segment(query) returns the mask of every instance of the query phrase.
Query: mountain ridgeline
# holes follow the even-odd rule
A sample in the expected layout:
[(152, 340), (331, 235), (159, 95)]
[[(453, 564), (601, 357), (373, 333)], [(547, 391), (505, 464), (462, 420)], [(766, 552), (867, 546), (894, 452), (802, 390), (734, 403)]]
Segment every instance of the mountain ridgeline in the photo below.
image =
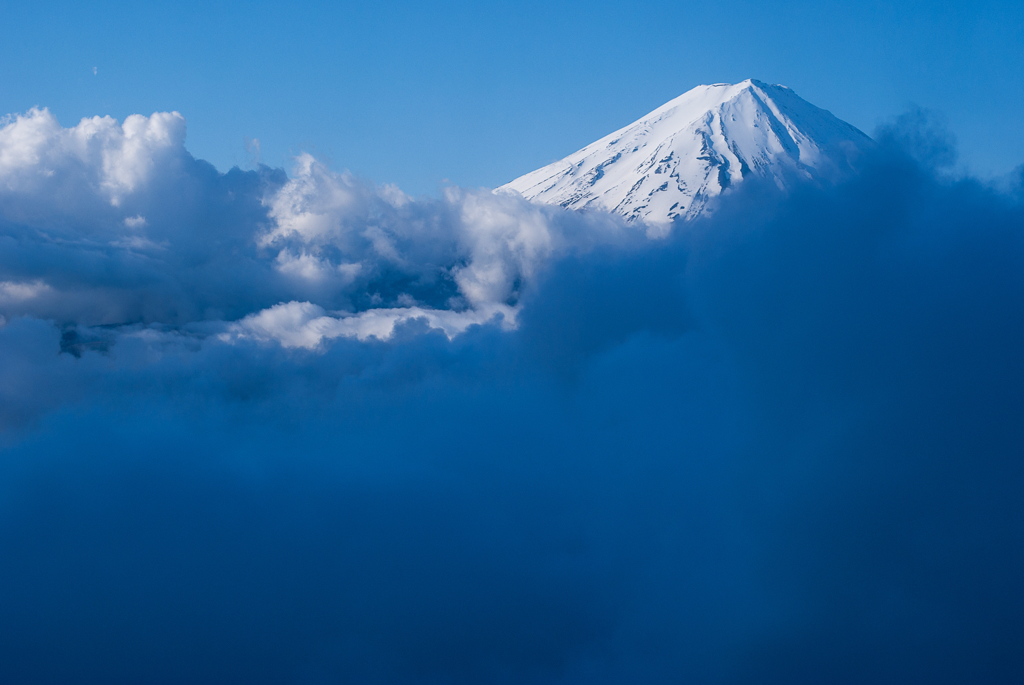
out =
[(649, 224), (655, 233), (667, 231), (674, 219), (692, 219), (713, 209), (713, 200), (734, 185), (752, 176), (770, 180), (783, 189), (802, 179), (832, 184), (852, 172), (857, 159), (875, 143), (860, 130), (800, 98), (786, 87), (748, 79), (740, 83), (698, 86), (665, 104), (635, 122), (562, 159), (511, 181), (498, 190), (514, 190), (532, 201), (576, 209), (601, 209)]

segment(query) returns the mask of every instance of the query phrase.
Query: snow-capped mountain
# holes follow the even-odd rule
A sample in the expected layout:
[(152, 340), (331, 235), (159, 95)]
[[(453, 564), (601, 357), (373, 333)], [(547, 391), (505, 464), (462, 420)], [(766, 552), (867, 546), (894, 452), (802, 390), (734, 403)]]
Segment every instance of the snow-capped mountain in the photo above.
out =
[(635, 122), (562, 159), (523, 176), (501, 187), (517, 191), (530, 200), (574, 209), (591, 208), (606, 210), (665, 229), (677, 216), (688, 220), (710, 209), (709, 202), (731, 186), (752, 175), (772, 180), (782, 189), (800, 178), (834, 183), (852, 170), (855, 160), (874, 142), (858, 129), (800, 98), (788, 87), (747, 80), (740, 83), (698, 86), (665, 104)]

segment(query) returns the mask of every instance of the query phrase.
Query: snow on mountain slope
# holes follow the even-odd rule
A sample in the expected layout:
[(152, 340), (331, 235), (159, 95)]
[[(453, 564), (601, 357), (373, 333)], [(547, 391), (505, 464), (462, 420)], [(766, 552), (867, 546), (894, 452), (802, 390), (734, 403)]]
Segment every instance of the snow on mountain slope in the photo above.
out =
[(807, 102), (786, 87), (748, 79), (740, 83), (697, 86), (635, 122), (562, 159), (512, 181), (498, 190), (515, 190), (530, 200), (575, 209), (592, 208), (607, 210), (651, 225), (654, 233), (664, 233), (678, 216), (688, 220), (711, 209), (708, 203), (734, 184), (752, 175), (772, 180), (782, 189), (798, 178), (834, 182), (850, 172), (857, 157), (873, 143), (867, 135), (826, 111)]

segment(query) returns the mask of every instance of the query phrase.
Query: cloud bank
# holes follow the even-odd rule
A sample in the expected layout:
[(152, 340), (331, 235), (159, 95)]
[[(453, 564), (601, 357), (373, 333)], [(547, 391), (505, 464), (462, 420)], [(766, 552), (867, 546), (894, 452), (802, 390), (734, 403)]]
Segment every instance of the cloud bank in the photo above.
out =
[[(325, 328), (340, 335), (387, 335), (393, 323), (422, 316), (449, 333), (498, 317), (513, 326), (521, 289), (549, 259), (594, 244), (617, 243), (637, 236), (609, 217), (584, 224), (579, 218), (485, 190), (446, 189), (443, 199), (411, 199), (393, 186), (377, 186), (330, 170), (307, 154), (299, 155), (291, 176), (269, 168), (220, 174), (206, 163), (193, 159), (184, 148), (185, 120), (177, 113), (130, 117), (121, 125), (109, 117), (88, 119), (71, 128), (62, 128), (47, 110), (34, 110), (9, 119), (0, 131), (0, 260), (0, 314), (8, 319), (25, 315), (81, 325), (167, 324), (174, 326), (255, 318), (232, 331), (262, 330), (272, 321), (300, 320), (314, 305), (339, 321)], [(298, 340), (293, 331), (281, 331), (280, 339)]]
[(187, 155), (180, 116), (88, 120), (64, 130), (43, 109), (9, 120), (0, 132), (0, 426), (0, 662), (18, 682), (621, 683), (1015, 682), (1021, 679), (1024, 449), (1024, 209), (1019, 196), (939, 173), (951, 154), (948, 141), (911, 116), (879, 133), (879, 151), (860, 176), (837, 188), (800, 188), (784, 198), (748, 184), (708, 220), (691, 222), (657, 242), (605, 215), (565, 213), (485, 191), (451, 189), (440, 199), (410, 198), (300, 157), (291, 175), (267, 168), (223, 174)]

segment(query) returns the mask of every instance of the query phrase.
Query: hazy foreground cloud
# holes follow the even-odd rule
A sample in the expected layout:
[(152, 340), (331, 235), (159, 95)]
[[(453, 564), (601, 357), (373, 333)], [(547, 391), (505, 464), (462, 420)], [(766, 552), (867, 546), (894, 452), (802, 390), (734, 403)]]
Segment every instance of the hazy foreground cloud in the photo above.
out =
[[(156, 148), (131, 190), (109, 191), (92, 152), (73, 164), (70, 143), (32, 143), (55, 174), (2, 189), (0, 375), (0, 663), (15, 682), (623, 683), (1017, 682), (1023, 677), (1024, 465), (1024, 210), (1019, 199), (967, 179), (936, 178), (935, 136), (906, 118), (883, 135), (878, 155), (858, 178), (836, 189), (799, 189), (784, 199), (750, 185), (711, 219), (678, 227), (669, 239), (653, 241), (607, 217), (546, 210), (484, 191), (453, 190), (440, 200), (416, 199), (336, 173), (303, 156), (290, 176), (270, 169), (221, 175), (174, 144)], [(135, 134), (111, 121), (102, 139), (34, 123), (54, 140), (83, 138), (102, 151)], [(8, 124), (1, 135), (28, 149), (17, 127), (39, 111)], [(132, 130), (177, 129), (158, 115)]]

